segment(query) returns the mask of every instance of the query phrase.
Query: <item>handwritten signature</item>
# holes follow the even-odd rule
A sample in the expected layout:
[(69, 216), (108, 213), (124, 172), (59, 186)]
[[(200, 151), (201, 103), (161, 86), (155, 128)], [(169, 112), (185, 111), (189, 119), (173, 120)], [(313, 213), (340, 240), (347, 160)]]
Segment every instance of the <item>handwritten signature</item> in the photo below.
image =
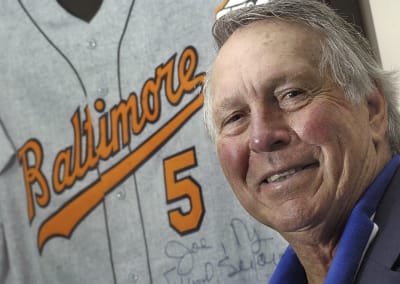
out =
[(193, 269), (194, 263), (194, 258), (197, 253), (202, 250), (209, 250), (213, 248), (206, 244), (206, 239), (201, 239), (199, 243), (193, 242), (189, 248), (176, 240), (168, 242), (165, 248), (165, 255), (169, 257), (177, 260), (177, 265), (175, 268), (179, 275), (187, 275), (191, 273)]
[(174, 261), (173, 266), (162, 274), (167, 283), (192, 284), (220, 283), (220, 279), (235, 278), (240, 278), (242, 274), (249, 273), (253, 273), (252, 279), (256, 279), (265, 282), (281, 257), (282, 252), (277, 252), (272, 249), (275, 241), (273, 237), (266, 237), (254, 227), (250, 227), (242, 220), (238, 218), (233, 218), (230, 223), (229, 231), (230, 233), (227, 238), (215, 244), (211, 243), (205, 238), (187, 245), (176, 240), (169, 241), (166, 245), (164, 251), (165, 255)]

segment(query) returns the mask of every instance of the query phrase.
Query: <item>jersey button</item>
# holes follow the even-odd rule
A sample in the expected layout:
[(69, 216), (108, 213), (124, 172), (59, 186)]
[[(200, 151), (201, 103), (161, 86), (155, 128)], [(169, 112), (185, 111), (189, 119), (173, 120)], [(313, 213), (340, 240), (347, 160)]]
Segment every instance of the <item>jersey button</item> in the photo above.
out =
[(130, 273), (129, 275), (129, 279), (131, 283), (138, 283), (139, 279), (139, 276), (138, 275), (134, 273)]
[(119, 200), (125, 200), (126, 198), (126, 191), (124, 189), (120, 189), (117, 193), (116, 195)]
[(88, 48), (93, 50), (94, 49), (97, 47), (97, 41), (94, 39), (90, 39), (87, 44)]
[(110, 90), (106, 87), (99, 87), (97, 90), (98, 97), (103, 98), (107, 96), (109, 91)]

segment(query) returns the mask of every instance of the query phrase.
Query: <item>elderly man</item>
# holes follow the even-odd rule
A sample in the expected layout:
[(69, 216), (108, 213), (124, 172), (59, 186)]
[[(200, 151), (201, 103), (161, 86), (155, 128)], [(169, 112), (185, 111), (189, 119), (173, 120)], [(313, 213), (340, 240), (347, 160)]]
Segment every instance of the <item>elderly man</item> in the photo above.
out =
[(213, 31), (219, 50), (207, 81), (205, 104), (205, 122), (211, 136), (215, 141), (219, 160), (225, 175), (238, 199), (248, 212), (261, 222), (279, 232), (290, 244), (271, 279), (272, 283), (400, 283), (400, 230), (396, 217), (400, 215), (400, 174), (397, 170), (400, 160), (396, 155), (399, 151), (399, 115), (396, 103), (393, 76), (379, 67), (365, 41), (354, 29), (324, 4), (308, 0), (275, 0), (266, 4), (240, 9), (226, 14), (215, 23)]

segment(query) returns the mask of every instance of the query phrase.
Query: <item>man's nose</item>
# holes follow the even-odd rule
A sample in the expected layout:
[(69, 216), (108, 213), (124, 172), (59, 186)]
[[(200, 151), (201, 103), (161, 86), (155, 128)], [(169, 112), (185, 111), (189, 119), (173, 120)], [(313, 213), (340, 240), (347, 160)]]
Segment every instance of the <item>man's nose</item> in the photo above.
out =
[(290, 143), (291, 136), (290, 135), (290, 128), (285, 119), (278, 115), (270, 116), (261, 115), (257, 117), (252, 117), (251, 125), (250, 129), (249, 146), (251, 151), (256, 152), (270, 152), (278, 150), (286, 146)]

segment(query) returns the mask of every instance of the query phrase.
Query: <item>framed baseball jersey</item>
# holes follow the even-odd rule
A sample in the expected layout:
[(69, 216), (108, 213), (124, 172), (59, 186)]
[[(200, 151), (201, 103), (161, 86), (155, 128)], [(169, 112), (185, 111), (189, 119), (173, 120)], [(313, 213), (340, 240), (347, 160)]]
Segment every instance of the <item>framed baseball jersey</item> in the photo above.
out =
[(281, 255), (286, 244), (277, 234), (252, 219), (240, 206), (223, 177), (215, 155), (214, 147), (203, 130), (201, 109), (203, 101), (201, 90), (205, 74), (215, 55), (210, 32), (218, 3), (214, 1), (127, 0), (61, 1), (2, 0), (0, 6), (0, 67), (0, 283), (266, 283)]

